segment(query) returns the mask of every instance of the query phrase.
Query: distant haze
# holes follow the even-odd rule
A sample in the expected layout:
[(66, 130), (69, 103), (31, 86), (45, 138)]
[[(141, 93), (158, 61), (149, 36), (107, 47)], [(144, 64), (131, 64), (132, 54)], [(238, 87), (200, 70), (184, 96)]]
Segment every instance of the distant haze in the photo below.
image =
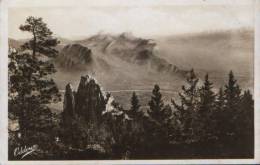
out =
[[(41, 1), (42, 7), (36, 6), (32, 7), (18, 4), (17, 6), (13, 5), (9, 8), (9, 37), (16, 39), (21, 39), (29, 37), (28, 33), (22, 32), (19, 29), (19, 25), (25, 22), (26, 17), (33, 16), (42, 17), (43, 19), (48, 25), (55, 35), (62, 37), (73, 39), (76, 39), (96, 34), (100, 32), (115, 34), (126, 32), (130, 32), (139, 37), (160, 36), (164, 36), (189, 33), (205, 32), (245, 28), (253, 28), (254, 11), (254, 7), (251, 3), (245, 4), (241, 4), (231, 3), (227, 4), (223, 3), (214, 5), (208, 5), (207, 2), (200, 1), (200, 3), (189, 5), (166, 5), (163, 3), (156, 5), (152, 5), (147, 1), (143, 1), (142, 5), (136, 5), (124, 3), (124, 5), (113, 3), (110, 5), (97, 5), (93, 6), (85, 4), (80, 6), (81, 1), (79, 0), (75, 6), (54, 6), (43, 4), (47, 1)], [(59, 0), (53, 0), (53, 3)]]

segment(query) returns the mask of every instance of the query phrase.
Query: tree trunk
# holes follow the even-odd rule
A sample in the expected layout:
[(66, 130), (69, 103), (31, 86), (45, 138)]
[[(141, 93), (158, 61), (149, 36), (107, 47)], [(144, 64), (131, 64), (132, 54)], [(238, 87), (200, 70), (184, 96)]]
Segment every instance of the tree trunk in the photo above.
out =
[(36, 52), (36, 35), (34, 29), (33, 31), (33, 45), (32, 50), (33, 48), (33, 55), (32, 53), (33, 57), (34, 58), (35, 58)]

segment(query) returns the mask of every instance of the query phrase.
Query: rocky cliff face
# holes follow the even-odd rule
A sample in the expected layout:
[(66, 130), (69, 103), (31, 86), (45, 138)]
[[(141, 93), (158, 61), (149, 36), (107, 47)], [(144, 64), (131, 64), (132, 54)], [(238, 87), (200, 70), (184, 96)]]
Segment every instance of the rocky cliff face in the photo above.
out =
[(72, 69), (70, 68), (79, 69), (83, 68), (87, 65), (86, 64), (90, 65), (93, 60), (92, 57), (92, 53), (90, 49), (87, 47), (83, 46), (79, 44), (68, 44), (62, 49), (61, 50), (59, 55), (57, 59), (56, 60), (57, 64), (67, 69)]
[(73, 92), (72, 88), (70, 84), (67, 85), (66, 88), (64, 99), (64, 120), (74, 117), (74, 118), (78, 117), (85, 120), (88, 123), (95, 125), (99, 123), (101, 117), (102, 111), (105, 111), (106, 104), (105, 99), (105, 97), (95, 79), (87, 75), (88, 76), (82, 76), (78, 88), (77, 92)]
[(63, 127), (68, 134), (65, 134), (66, 139), (73, 139), (68, 143), (74, 142), (76, 147), (83, 149), (87, 149), (96, 150), (94, 146), (98, 146), (100, 152), (106, 152), (111, 150), (111, 146), (115, 143), (115, 140), (118, 140), (117, 133), (118, 121), (121, 121), (120, 127), (124, 126), (125, 130), (129, 120), (131, 120), (119, 104), (115, 103), (113, 98), (110, 94), (106, 94), (102, 92), (101, 88), (95, 79), (88, 75), (86, 76), (82, 76), (78, 87), (77, 91), (73, 91), (71, 84), (67, 84), (64, 96)]

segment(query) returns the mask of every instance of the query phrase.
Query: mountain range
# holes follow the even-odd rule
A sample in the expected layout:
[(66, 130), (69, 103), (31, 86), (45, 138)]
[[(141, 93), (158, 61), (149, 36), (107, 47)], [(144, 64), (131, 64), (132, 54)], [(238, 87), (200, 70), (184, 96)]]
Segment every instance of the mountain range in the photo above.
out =
[[(76, 87), (81, 76), (88, 74), (93, 75), (105, 90), (113, 92), (128, 91), (136, 90), (137, 91), (151, 91), (154, 84), (159, 84), (162, 90), (175, 93), (179, 91), (181, 87), (185, 82), (187, 70), (194, 68), (198, 76), (202, 79), (206, 73), (210, 73), (210, 78), (214, 83), (217, 88), (224, 85), (226, 83), (228, 71), (232, 70), (242, 87), (253, 89), (253, 76), (254, 32), (246, 28), (241, 30), (233, 30), (180, 35), (176, 36), (160, 36), (148, 38), (143, 38), (137, 37), (129, 33), (124, 33), (116, 35), (101, 33), (91, 36), (81, 40), (72, 40), (61, 38), (57, 38), (61, 41), (57, 47), (59, 54), (55, 60), (55, 64), (58, 71), (53, 77), (60, 89), (64, 89), (66, 84), (69, 82)], [(17, 49), (25, 40), (19, 40), (9, 39), (9, 45)], [(132, 92), (123, 92), (128, 96)], [(119, 100), (125, 101), (122, 97), (118, 97)], [(122, 92), (118, 95), (122, 96)]]

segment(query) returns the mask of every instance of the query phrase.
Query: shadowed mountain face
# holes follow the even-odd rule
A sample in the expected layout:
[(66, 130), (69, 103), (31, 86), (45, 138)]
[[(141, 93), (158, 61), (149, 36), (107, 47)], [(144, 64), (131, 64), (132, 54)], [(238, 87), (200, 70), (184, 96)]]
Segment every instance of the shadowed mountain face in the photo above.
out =
[(56, 60), (57, 64), (61, 65), (60, 66), (69, 70), (70, 69), (85, 69), (92, 63), (93, 59), (91, 50), (86, 47), (82, 46), (78, 44), (68, 44), (70, 45), (66, 45), (60, 52), (59, 55)]

